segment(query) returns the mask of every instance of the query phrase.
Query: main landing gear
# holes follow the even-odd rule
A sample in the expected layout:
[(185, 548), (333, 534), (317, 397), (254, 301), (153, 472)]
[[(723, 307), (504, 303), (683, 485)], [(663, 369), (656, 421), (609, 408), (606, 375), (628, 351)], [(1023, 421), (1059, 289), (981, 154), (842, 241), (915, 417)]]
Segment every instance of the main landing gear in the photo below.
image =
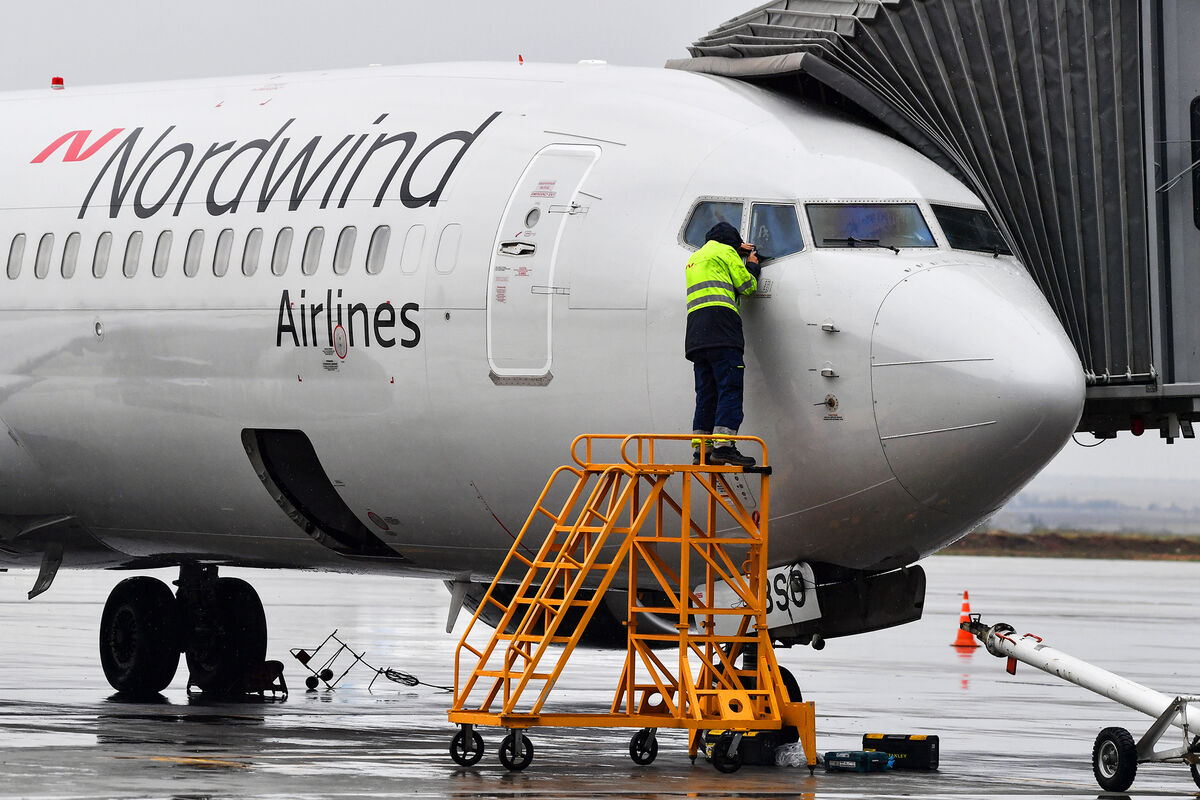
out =
[(181, 651), (185, 656), (190, 675), (188, 686), (216, 698), (234, 698), (258, 690), (266, 653), (267, 631), (264, 609), (255, 590), (241, 578), (218, 578), (216, 566), (181, 565), (177, 593), (155, 577), (133, 577), (120, 582), (110, 594), (102, 614), (99, 640), (100, 658), (106, 678), (118, 693), (131, 699), (151, 698), (167, 687), (176, 674)]

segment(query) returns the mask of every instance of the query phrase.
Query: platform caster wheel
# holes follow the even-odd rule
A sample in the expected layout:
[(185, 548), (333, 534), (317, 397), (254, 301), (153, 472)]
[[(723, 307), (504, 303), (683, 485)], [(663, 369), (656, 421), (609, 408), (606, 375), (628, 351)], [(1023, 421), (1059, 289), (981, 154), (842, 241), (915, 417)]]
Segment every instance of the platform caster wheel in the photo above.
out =
[(721, 736), (714, 747), (711, 760), (713, 765), (718, 771), (726, 774), (736, 772), (742, 765), (742, 757), (740, 753), (740, 747), (733, 747), (730, 753), (733, 740), (733, 735), (726, 733)]
[(465, 730), (460, 730), (453, 737), (450, 744), (449, 751), (452, 758), (459, 766), (468, 767), (474, 765), (482, 758), (484, 751), (484, 742), (482, 736), (476, 731), (472, 731), (469, 736)]
[(638, 765), (645, 766), (650, 765), (656, 759), (658, 748), (656, 736), (653, 729), (645, 728), (634, 734), (630, 741), (629, 750), (631, 759)]
[(1118, 727), (1109, 727), (1101, 731), (1096, 738), (1092, 753), (1093, 771), (1098, 784), (1106, 791), (1123, 792), (1130, 787), (1135, 777), (1137, 766), (1137, 750), (1132, 735), (1126, 729)]
[(499, 759), (502, 765), (510, 771), (522, 771), (532, 762), (534, 754), (534, 748), (528, 737), (518, 732), (510, 732), (501, 743), (499, 751)]

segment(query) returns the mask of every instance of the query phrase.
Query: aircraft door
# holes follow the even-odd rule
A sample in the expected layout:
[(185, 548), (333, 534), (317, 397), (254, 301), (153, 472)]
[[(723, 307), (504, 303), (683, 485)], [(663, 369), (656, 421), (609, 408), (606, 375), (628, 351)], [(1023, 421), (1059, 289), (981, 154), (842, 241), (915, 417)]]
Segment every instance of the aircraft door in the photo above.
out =
[(569, 288), (555, 284), (555, 263), (559, 247), (573, 217), (586, 213), (586, 203), (580, 202), (579, 190), (601, 153), (599, 146), (555, 144), (539, 150), (523, 173), (506, 207), (493, 251), (488, 279), (487, 312), (487, 354), (493, 380), (498, 383), (549, 382), (552, 356), (552, 305), (555, 295), (568, 295)]

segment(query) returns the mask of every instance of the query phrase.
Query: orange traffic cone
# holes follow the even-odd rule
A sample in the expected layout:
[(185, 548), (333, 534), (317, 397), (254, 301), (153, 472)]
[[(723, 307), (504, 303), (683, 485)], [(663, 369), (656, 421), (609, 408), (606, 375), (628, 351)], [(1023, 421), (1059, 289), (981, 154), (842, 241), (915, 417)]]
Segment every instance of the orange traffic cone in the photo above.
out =
[[(967, 631), (960, 627), (956, 639), (951, 645), (958, 648), (976, 648), (980, 646), (974, 637)], [(970, 610), (968, 592), (964, 589), (960, 618), (960, 623), (969, 621)]]

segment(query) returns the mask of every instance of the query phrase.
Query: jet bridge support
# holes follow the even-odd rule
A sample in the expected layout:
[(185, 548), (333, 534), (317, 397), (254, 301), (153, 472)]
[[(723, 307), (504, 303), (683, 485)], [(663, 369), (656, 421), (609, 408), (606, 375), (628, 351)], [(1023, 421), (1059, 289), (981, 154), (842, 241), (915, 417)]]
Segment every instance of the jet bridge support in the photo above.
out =
[(731, 19), (691, 45), (691, 58), (669, 61), (667, 67), (740, 79), (807, 101), (831, 105), (891, 132), (968, 184), (987, 205), (1012, 248), (1039, 285), (1076, 348), (1088, 383), (1087, 401), (1079, 429), (1110, 438), (1122, 430), (1158, 430), (1163, 439), (1190, 438), (1200, 414), (1200, 288), (1194, 264), (1200, 245), (1200, 80), (1200, 17), (1189, 0), (1068, 0), (1034, 3), (1023, 0), (773, 0)]
[[(1200, 698), (1188, 696), (1172, 696), (1161, 693), (1046, 645), (1041, 637), (1028, 633), (1018, 637), (1013, 627), (1004, 623), (987, 626), (982, 623), (979, 614), (974, 614), (959, 626), (978, 638), (992, 655), (1008, 658), (1008, 672), (1014, 675), (1018, 660), (1154, 718), (1148, 731), (1135, 743), (1128, 730), (1117, 727), (1104, 728), (1096, 738), (1092, 754), (1094, 774), (1099, 785), (1107, 791), (1123, 792), (1131, 786), (1139, 763), (1156, 762), (1184, 763), (1190, 767), (1192, 778), (1200, 787)], [(1178, 746), (1159, 747), (1169, 731), (1182, 736)]]
[[(754, 437), (731, 437), (762, 450), (762, 467), (674, 464), (669, 454), (687, 452), (690, 436), (652, 435), (618, 436), (584, 435), (572, 444), (573, 465), (560, 466), (552, 475), (457, 647), (451, 722), (460, 726), (450, 745), (451, 758), (464, 767), (479, 762), (485, 747), (476, 726), (500, 726), (508, 731), (499, 748), (500, 762), (511, 771), (525, 769), (535, 752), (525, 730), (542, 726), (640, 729), (632, 736), (629, 753), (637, 765), (651, 764), (658, 752), (657, 729), (672, 728), (691, 731), (689, 752), (694, 761), (706, 731), (724, 731), (712, 749), (711, 760), (724, 773), (741, 766), (740, 743), (746, 733), (795, 727), (811, 770), (816, 765), (814, 704), (790, 701), (768, 632), (767, 536), (770, 470), (765, 443)], [(551, 697), (588, 623), (610, 588), (628, 588), (626, 654), (606, 711), (552, 710)], [(758, 478), (759, 513), (748, 511), (730, 485), (733, 472)], [(490, 635), (479, 622), (489, 605), (504, 614)], [(649, 615), (676, 621), (674, 632), (650, 621)], [(663, 598), (646, 605), (636, 587), (656, 589), (645, 597)], [(519, 586), (510, 598), (496, 588), (507, 584)], [(731, 590), (742, 601), (731, 609), (727, 595)], [(600, 453), (617, 448), (618, 456), (605, 460)]]

